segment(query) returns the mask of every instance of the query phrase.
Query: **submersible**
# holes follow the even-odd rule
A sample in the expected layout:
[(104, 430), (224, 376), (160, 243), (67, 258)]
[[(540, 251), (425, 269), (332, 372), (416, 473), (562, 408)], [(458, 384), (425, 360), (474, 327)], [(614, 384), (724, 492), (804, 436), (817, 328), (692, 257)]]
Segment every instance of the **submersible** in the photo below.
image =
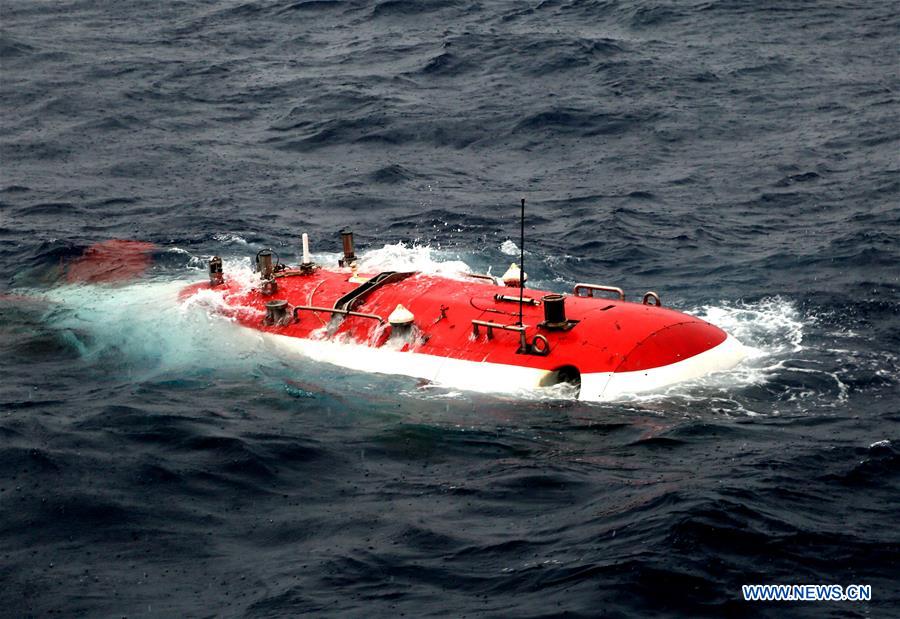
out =
[(457, 278), (417, 272), (386, 271), (368, 274), (358, 271), (352, 232), (341, 232), (343, 256), (332, 268), (311, 262), (307, 236), (303, 237), (303, 263), (294, 267), (282, 264), (273, 250), (262, 250), (255, 258), (260, 283), (250, 287), (229, 278), (217, 256), (210, 261), (210, 280), (188, 286), (180, 295), (186, 299), (203, 290), (215, 290), (225, 301), (216, 308), (243, 328), (256, 330), (278, 345), (306, 357), (364, 371), (411, 376), (455, 388), (492, 392), (537, 391), (563, 382), (573, 385), (580, 399), (598, 401), (651, 391), (735, 367), (745, 356), (744, 348), (734, 337), (704, 320), (663, 307), (658, 293), (650, 291), (630, 302), (620, 287), (580, 282), (567, 295), (527, 288), (525, 270), (514, 264), (502, 278), (473, 274)]

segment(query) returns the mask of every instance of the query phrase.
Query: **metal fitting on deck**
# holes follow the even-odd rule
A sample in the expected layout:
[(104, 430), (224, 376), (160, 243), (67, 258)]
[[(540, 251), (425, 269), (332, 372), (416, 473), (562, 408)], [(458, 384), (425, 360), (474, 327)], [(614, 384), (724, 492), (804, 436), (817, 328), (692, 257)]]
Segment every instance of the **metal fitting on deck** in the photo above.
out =
[(215, 287), (224, 283), (223, 265), (222, 260), (219, 256), (213, 256), (209, 261), (209, 278), (211, 287)]
[(357, 259), (354, 252), (354, 241), (353, 232), (345, 229), (340, 232), (343, 252), (343, 258), (339, 260), (339, 267), (350, 267), (355, 263)]
[(290, 307), (287, 301), (282, 299), (279, 299), (266, 302), (266, 314), (262, 324), (269, 326), (287, 326), (293, 322), (293, 315)]

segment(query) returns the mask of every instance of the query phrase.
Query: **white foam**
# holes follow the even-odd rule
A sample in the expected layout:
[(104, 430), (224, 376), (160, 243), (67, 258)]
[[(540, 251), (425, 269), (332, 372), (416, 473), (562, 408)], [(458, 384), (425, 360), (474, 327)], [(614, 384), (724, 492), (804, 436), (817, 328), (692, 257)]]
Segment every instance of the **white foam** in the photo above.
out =
[(727, 302), (717, 305), (707, 305), (687, 310), (686, 313), (694, 315), (721, 328), (735, 337), (751, 350), (747, 352), (752, 356), (763, 357), (790, 351), (795, 353), (803, 351), (804, 329), (812, 322), (810, 318), (802, 316), (793, 303), (777, 296), (762, 299), (755, 302)]
[(472, 269), (460, 258), (435, 249), (428, 245), (413, 244), (409, 245), (401, 242), (362, 252), (358, 259), (359, 271), (370, 272), (391, 270), (400, 271), (417, 271), (428, 274), (433, 274), (454, 277), (459, 277), (467, 273), (471, 273)]
[(214, 235), (213, 238), (217, 241), (225, 245), (236, 245), (247, 246), (248, 242), (243, 238), (235, 234), (220, 233)]
[[(723, 413), (745, 415), (778, 414), (778, 409), (773, 410), (771, 399), (782, 403), (781, 409), (804, 410), (813, 402), (818, 406), (838, 406), (849, 399), (849, 387), (842, 379), (839, 369), (816, 358), (826, 351), (815, 349), (805, 341), (809, 329), (816, 324), (815, 317), (801, 313), (792, 301), (776, 296), (753, 302), (742, 301), (700, 306), (686, 311), (721, 328), (741, 341), (749, 354), (743, 363), (729, 371), (710, 375), (686, 383), (675, 385), (661, 393), (629, 396), (629, 400), (641, 407), (658, 408), (661, 401), (690, 403), (701, 400)], [(746, 400), (739, 395), (744, 388), (765, 386), (772, 392), (762, 411), (753, 410), (753, 398)]]
[[(185, 287), (204, 278), (190, 268), (177, 279), (141, 279), (125, 285), (108, 286), (104, 285), (66, 284), (46, 291), (28, 291), (49, 300), (46, 321), (53, 327), (88, 336), (81, 348), (87, 358), (95, 358), (111, 352), (122, 357), (121, 370), (146, 376), (165, 372), (213, 368), (246, 367), (248, 359), (259, 357), (262, 349), (258, 332), (245, 329), (221, 329), (222, 325), (230, 321), (229, 314), (239, 309), (225, 300), (223, 291), (203, 289), (184, 301), (179, 296)], [(258, 275), (251, 270), (249, 258), (224, 260), (224, 268), (229, 278), (247, 290), (258, 283)]]
[(509, 239), (506, 239), (500, 246), (500, 251), (504, 254), (510, 256), (518, 256), (520, 252), (519, 248), (516, 243)]
[(123, 370), (150, 374), (192, 367), (209, 367), (210, 358), (218, 365), (222, 360), (242, 354), (251, 331), (238, 337), (220, 338), (215, 324), (223, 319), (206, 312), (188, 311), (178, 298), (180, 291), (191, 282), (181, 280), (164, 282), (144, 282), (118, 287), (67, 285), (49, 291), (44, 295), (51, 303), (47, 321), (55, 327), (89, 335), (85, 348), (88, 358), (113, 352), (124, 357)]

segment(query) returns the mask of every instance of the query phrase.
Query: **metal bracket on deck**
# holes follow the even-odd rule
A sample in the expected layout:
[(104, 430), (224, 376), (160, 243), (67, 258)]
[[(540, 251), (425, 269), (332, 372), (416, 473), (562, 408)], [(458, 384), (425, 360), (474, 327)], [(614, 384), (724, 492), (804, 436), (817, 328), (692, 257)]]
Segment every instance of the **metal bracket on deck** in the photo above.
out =
[(647, 291), (643, 297), (642, 301), (644, 305), (653, 305), (658, 307), (661, 306), (661, 300), (659, 294), (653, 291)]
[(527, 342), (526, 333), (526, 327), (519, 325), (505, 325), (498, 323), (474, 319), (472, 320), (473, 330), (473, 335), (477, 338), (480, 334), (480, 327), (486, 328), (486, 335), (488, 339), (493, 339), (493, 330), (497, 329), (519, 333), (519, 347), (517, 351), (518, 354), (530, 354), (540, 356), (547, 356), (550, 352), (550, 346), (547, 338), (539, 334), (535, 336), (530, 344)]

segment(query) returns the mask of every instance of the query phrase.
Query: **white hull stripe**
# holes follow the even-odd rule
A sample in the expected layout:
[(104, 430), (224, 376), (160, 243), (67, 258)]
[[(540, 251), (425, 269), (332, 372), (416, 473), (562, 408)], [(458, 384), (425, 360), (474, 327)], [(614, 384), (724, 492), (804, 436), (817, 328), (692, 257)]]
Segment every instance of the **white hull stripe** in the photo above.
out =
[[(262, 332), (263, 337), (280, 348), (315, 360), (362, 372), (401, 375), (423, 379), (451, 388), (490, 393), (512, 393), (537, 390), (550, 372), (546, 370), (486, 362), (469, 361), (438, 356), (322, 340), (306, 339)], [(709, 373), (731, 369), (746, 356), (744, 347), (730, 335), (720, 345), (692, 357), (663, 367), (631, 372), (582, 374), (580, 399), (594, 401), (611, 400), (630, 394), (657, 390), (676, 383), (701, 377)]]
[(743, 360), (747, 353), (745, 347), (729, 334), (726, 339), (717, 346), (696, 355), (672, 364), (646, 370), (628, 372), (583, 374), (580, 398), (586, 400), (615, 400), (627, 395), (660, 390), (674, 384), (691, 380), (716, 372), (730, 370)]

